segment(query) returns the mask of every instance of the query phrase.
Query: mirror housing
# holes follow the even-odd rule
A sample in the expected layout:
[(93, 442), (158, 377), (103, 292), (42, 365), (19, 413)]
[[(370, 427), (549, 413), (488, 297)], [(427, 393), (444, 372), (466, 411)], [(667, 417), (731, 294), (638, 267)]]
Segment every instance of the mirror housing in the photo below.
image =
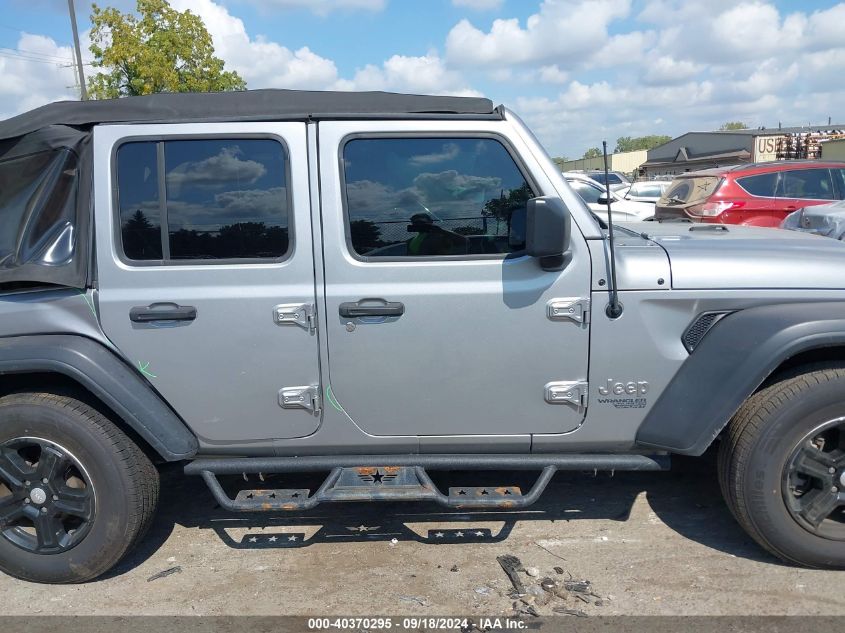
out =
[(563, 266), (564, 255), (569, 249), (571, 229), (571, 223), (569, 210), (561, 199), (555, 195), (528, 199), (526, 206), (526, 254), (539, 259), (542, 267), (550, 270), (559, 269)]
[(610, 199), (605, 195), (601, 196), (597, 199), (597, 204), (602, 205), (607, 205), (608, 203), (612, 204), (614, 201), (612, 198)]

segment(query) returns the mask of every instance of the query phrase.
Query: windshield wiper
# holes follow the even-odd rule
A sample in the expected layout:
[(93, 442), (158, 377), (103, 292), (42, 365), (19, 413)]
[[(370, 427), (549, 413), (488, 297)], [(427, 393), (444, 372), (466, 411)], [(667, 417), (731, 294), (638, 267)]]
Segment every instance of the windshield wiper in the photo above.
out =
[(686, 202), (686, 201), (676, 197), (669, 197), (665, 199), (671, 204), (679, 205), (687, 203)]

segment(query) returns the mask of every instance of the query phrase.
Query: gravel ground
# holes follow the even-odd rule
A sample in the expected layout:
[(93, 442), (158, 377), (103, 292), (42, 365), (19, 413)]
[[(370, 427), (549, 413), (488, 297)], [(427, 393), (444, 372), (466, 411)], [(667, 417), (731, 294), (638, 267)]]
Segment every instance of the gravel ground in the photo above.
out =
[[(0, 577), (5, 614), (342, 615), (513, 615), (511, 585), (496, 557), (514, 555), (537, 577), (519, 571), (518, 576), (538, 598), (516, 603), (518, 610), (532, 608), (544, 616), (563, 608), (595, 615), (742, 615), (845, 615), (845, 572), (815, 571), (786, 566), (764, 552), (738, 527), (721, 501), (711, 460), (677, 462), (671, 473), (601, 473), (597, 474), (558, 473), (539, 503), (523, 511), (465, 513), (421, 503), (325, 505), (298, 515), (237, 516), (220, 512), (199, 478), (185, 478), (172, 466), (163, 475), (163, 496), (156, 522), (141, 546), (104, 579), (86, 585), (46, 587)], [(456, 474), (461, 485), (526, 485), (525, 474), (465, 474)], [(547, 603), (539, 584), (545, 578), (551, 578), (559, 595)], [(562, 588), (571, 579), (592, 581), (580, 595)], [(151, 581), (152, 575), (177, 567), (182, 570)]]

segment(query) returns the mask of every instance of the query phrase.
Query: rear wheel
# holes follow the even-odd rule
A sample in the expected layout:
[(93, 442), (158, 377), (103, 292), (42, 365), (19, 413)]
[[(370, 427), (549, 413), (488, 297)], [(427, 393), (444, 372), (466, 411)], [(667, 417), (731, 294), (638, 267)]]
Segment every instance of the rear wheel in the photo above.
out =
[(845, 568), (845, 368), (833, 365), (820, 365), (803, 369), (774, 383), (756, 394), (746, 402), (728, 426), (719, 454), (719, 476), (725, 498), (738, 522), (766, 549), (786, 561), (817, 568)]
[(98, 411), (75, 399), (51, 394), (19, 393), (0, 398), (0, 570), (24, 580), (52, 583), (83, 582), (98, 577), (116, 564), (149, 527), (158, 497), (158, 473), (144, 453), (121, 431)]

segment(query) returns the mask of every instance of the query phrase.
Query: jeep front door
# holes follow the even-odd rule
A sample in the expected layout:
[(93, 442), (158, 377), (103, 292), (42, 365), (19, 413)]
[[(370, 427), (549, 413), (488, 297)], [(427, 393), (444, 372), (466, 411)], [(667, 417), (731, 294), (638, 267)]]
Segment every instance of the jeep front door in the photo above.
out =
[(590, 283), (590, 263), (584, 238), (573, 233), (572, 248), (562, 271), (544, 271), (535, 259), (524, 255), (524, 209), (529, 197), (556, 194), (518, 138), (507, 139), (503, 122), (320, 122), (320, 144), (327, 331), (331, 396), (359, 427), (374, 435), (462, 436), (527, 436), (532, 433), (562, 433), (577, 428), (585, 417), (581, 399), (587, 374), (589, 324), (585, 314)]

